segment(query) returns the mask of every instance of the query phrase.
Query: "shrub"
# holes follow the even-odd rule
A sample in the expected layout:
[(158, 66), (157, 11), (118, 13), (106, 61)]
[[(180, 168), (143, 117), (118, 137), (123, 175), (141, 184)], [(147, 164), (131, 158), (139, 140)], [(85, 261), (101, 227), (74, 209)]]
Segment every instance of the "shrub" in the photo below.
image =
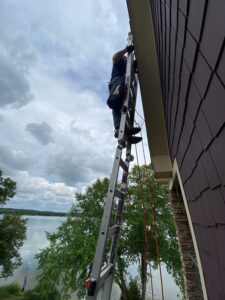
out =
[(38, 286), (33, 289), (34, 290), (29, 290), (25, 292), (23, 296), (24, 296), (24, 300), (59, 300), (61, 299), (57, 290), (57, 289), (52, 290), (54, 291), (48, 292), (44, 291)]
[(21, 294), (21, 288), (18, 283), (11, 283), (11, 284), (4, 286), (0, 287), (0, 300), (1, 298), (2, 297), (15, 295), (13, 296), (20, 296)]
[(40, 300), (41, 298), (39, 292), (38, 292), (34, 290), (29, 290), (25, 292), (24, 295), (24, 299), (27, 300)]
[(128, 299), (133, 300), (141, 300), (140, 290), (138, 284), (138, 283), (136, 279), (131, 279), (129, 283), (128, 294)]

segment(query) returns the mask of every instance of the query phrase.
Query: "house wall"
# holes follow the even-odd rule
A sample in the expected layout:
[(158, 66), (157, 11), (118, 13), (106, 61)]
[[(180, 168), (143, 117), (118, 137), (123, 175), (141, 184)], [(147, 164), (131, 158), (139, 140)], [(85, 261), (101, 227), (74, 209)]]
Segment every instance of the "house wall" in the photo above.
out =
[(180, 172), (198, 246), (203, 269), (208, 299), (225, 299), (225, 0), (150, 0), (151, 5), (160, 75), (168, 140), (170, 154), (172, 162), (176, 158)]

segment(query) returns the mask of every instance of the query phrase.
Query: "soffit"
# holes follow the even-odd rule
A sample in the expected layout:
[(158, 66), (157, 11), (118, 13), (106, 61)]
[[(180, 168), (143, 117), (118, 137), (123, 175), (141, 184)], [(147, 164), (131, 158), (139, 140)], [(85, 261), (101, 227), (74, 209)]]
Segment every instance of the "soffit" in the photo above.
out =
[(172, 170), (168, 147), (163, 105), (162, 93), (161, 91), (159, 71), (155, 45), (150, 3), (148, 0), (127, 0), (127, 4), (130, 18), (130, 24), (134, 38), (135, 52), (138, 63), (138, 68), (140, 87), (146, 124), (148, 140), (153, 166), (156, 176), (162, 178), (170, 176)]

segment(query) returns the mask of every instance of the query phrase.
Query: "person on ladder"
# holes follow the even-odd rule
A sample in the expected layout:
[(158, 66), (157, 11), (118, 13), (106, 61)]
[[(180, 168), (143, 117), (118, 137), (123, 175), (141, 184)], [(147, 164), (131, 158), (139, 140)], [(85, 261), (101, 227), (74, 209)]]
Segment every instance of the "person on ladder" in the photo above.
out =
[[(134, 49), (133, 45), (131, 45), (118, 52), (113, 55), (113, 64), (110, 82), (109, 85), (109, 96), (107, 101), (107, 105), (112, 109), (113, 120), (115, 131), (114, 136), (118, 139), (121, 116), (121, 111), (123, 104), (125, 88), (125, 84), (126, 64), (127, 59), (125, 55), (127, 53), (131, 53)], [(141, 131), (141, 127), (134, 127), (130, 128), (126, 127), (125, 132), (131, 144), (135, 144), (141, 141), (143, 139), (140, 137), (133, 136)]]

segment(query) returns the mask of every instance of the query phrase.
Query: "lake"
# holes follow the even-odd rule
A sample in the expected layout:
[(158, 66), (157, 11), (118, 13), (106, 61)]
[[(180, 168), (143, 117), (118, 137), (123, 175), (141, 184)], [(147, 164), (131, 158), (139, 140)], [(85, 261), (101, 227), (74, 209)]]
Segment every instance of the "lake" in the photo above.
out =
[[(34, 287), (36, 282), (37, 270), (37, 262), (34, 258), (34, 255), (39, 252), (39, 250), (48, 246), (48, 241), (45, 235), (45, 231), (55, 232), (60, 225), (65, 219), (64, 217), (57, 217), (35, 216), (25, 216), (28, 220), (27, 225), (27, 240), (25, 241), (23, 246), (20, 250), (21, 255), (23, 264), (16, 270), (14, 272), (12, 277), (10, 277), (6, 280), (0, 279), (0, 285), (6, 284), (17, 281), (22, 287), (25, 273), (28, 266), (28, 279), (26, 289), (30, 289)], [(173, 279), (167, 272), (164, 265), (162, 266), (163, 272), (163, 280), (164, 288), (165, 300), (169, 300), (182, 299), (176, 295), (179, 293), (179, 288), (175, 284)], [(161, 299), (160, 280), (159, 273), (156, 269), (153, 274), (154, 286), (155, 300)], [(115, 285), (112, 292), (112, 300), (119, 300), (119, 288)], [(128, 269), (132, 275), (137, 275), (137, 265), (133, 265)], [(151, 299), (150, 294), (150, 285), (148, 282), (147, 287), (147, 296), (146, 300)], [(74, 295), (74, 297), (70, 299), (73, 300), (77, 299)]]

